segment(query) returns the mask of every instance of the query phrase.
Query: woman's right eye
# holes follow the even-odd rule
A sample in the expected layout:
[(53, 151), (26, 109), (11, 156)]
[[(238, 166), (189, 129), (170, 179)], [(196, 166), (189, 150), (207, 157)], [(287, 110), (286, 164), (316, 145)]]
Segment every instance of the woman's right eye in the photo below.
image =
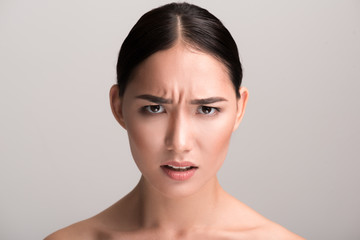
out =
[(144, 106), (143, 108), (145, 112), (153, 114), (157, 114), (162, 113), (165, 111), (164, 107), (160, 105), (147, 105), (149, 106)]

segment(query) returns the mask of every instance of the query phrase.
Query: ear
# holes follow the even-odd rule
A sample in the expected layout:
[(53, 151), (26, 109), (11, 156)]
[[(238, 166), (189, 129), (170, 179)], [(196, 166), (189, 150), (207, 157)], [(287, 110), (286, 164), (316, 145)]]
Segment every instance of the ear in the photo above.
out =
[(111, 87), (109, 95), (112, 112), (115, 118), (120, 124), (124, 129), (126, 129), (126, 125), (124, 119), (122, 109), (122, 99), (119, 94), (119, 86), (116, 84)]
[(240, 87), (239, 91), (240, 97), (241, 98), (237, 99), (237, 109), (236, 118), (233, 130), (234, 131), (237, 129), (242, 119), (245, 112), (246, 104), (247, 104), (248, 96), (249, 95), (248, 90), (244, 87)]

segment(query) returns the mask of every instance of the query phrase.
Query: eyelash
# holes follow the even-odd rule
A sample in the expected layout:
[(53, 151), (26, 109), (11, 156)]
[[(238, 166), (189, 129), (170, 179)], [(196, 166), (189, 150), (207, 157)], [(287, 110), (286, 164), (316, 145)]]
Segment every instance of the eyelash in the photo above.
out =
[[(161, 105), (149, 105), (142, 107), (142, 112), (146, 113), (147, 114), (159, 114), (164, 112), (165, 110), (163, 106)], [(161, 112), (156, 112), (150, 111), (151, 106), (152, 107), (159, 107), (163, 109)]]
[(218, 114), (216, 113), (220, 112), (220, 108), (214, 107), (204, 105), (200, 106), (199, 106), (197, 110), (198, 113), (200, 109), (203, 112), (204, 109), (201, 108), (209, 108), (212, 113), (204, 114), (206, 113), (199, 113), (207, 116), (212, 116)]
[[(149, 105), (141, 107), (141, 110), (143, 113), (152, 115), (159, 114), (166, 112), (164, 107), (161, 105)], [(197, 114), (199, 114), (207, 116), (211, 116), (215, 115), (221, 111), (221, 109), (220, 108), (203, 105), (202, 105), (197, 108)], [(202, 113), (200, 112), (204, 112), (202, 108), (209, 108), (211, 113), (205, 114), (207, 113)], [(161, 109), (157, 111), (159, 112), (154, 112), (154, 111), (150, 109), (153, 107), (158, 107)]]

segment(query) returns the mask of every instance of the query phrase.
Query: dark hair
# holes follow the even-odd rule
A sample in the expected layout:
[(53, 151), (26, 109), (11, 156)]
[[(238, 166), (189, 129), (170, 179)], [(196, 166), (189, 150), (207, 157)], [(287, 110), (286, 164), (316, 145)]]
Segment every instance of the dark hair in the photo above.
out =
[(239, 90), (242, 79), (242, 69), (236, 44), (230, 33), (221, 22), (221, 21), (205, 9), (199, 7), (195, 5), (186, 3), (172, 3), (156, 8), (144, 14), (133, 27), (124, 41), (121, 47), (118, 59), (117, 68), (117, 81), (120, 91), (120, 96), (123, 96), (130, 77), (135, 67), (151, 55), (158, 51), (171, 48), (179, 38), (185, 43), (203, 52), (209, 53), (223, 63), (226, 67), (231, 80), (234, 86), (237, 98), (240, 98)]

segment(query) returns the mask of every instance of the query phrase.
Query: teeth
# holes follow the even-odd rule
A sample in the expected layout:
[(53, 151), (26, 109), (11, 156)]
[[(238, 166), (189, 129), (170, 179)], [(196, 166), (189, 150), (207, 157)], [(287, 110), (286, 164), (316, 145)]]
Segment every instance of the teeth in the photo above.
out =
[(180, 167), (176, 166), (168, 165), (167, 166), (175, 170), (187, 170), (191, 168), (191, 166)]

